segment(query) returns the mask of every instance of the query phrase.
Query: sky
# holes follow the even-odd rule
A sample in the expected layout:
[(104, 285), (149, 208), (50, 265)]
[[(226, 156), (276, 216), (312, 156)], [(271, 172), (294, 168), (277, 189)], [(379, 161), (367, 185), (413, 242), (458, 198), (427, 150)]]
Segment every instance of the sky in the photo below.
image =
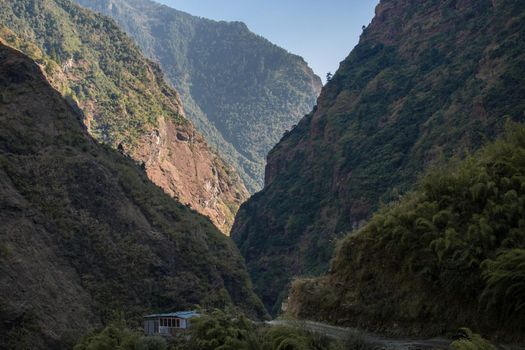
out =
[(363, 26), (369, 24), (374, 14), (374, 10), (379, 0), (155, 0), (174, 8), (187, 12), (193, 15), (217, 20), (236, 21), (242, 21), (246, 23), (251, 31), (264, 37), (292, 53), (302, 56), (319, 76), (324, 80), (327, 72), (335, 73), (340, 63), (358, 42)]

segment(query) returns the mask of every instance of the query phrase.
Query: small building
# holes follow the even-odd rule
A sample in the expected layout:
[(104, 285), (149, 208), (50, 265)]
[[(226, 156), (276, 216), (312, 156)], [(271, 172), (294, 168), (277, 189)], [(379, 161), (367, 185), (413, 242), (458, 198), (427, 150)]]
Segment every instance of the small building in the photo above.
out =
[(191, 319), (200, 315), (194, 311), (181, 311), (177, 312), (160, 314), (155, 314), (144, 316), (144, 331), (146, 335), (152, 336), (156, 335), (165, 336), (171, 336), (188, 329), (191, 327)]

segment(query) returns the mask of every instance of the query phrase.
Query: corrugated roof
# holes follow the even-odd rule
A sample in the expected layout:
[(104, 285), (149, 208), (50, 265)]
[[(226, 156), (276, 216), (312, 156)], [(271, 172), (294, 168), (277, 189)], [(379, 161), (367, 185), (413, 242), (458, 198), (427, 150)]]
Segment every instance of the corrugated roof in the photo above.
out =
[(195, 311), (180, 311), (178, 312), (165, 313), (157, 314), (153, 314), (144, 316), (144, 318), (148, 318), (167, 317), (175, 317), (184, 319), (188, 319), (193, 317), (197, 317), (200, 315)]

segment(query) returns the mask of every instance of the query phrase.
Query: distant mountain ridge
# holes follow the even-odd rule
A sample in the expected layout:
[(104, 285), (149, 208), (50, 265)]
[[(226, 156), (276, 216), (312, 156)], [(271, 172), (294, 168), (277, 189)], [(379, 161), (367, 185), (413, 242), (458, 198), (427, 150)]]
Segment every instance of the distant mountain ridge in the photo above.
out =
[(79, 4), (114, 18), (129, 35), (134, 38), (147, 56), (159, 62), (168, 79), (181, 94), (187, 116), (227, 161), (234, 165), (250, 191), (254, 192), (262, 187), (265, 158), (268, 152), (290, 128), (312, 109), (321, 88), (321, 81), (300, 57), (289, 53), (250, 31), (243, 22), (218, 22), (194, 16), (148, 0), (74, 0)]
[(333, 78), (325, 86), (318, 100), (318, 106), (276, 145), (268, 155), (265, 188), (241, 206), (231, 233), (245, 258), (257, 291), (268, 308), (278, 313), (292, 276), (310, 276), (327, 271), (336, 241), (346, 233), (361, 227), (382, 204), (396, 199), (412, 187), (421, 172), (428, 166), (477, 148), (500, 133), (505, 119), (524, 120), (525, 97), (525, 7), (522, 1), (432, 0), (415, 2), (406, 0), (382, 0), (376, 9), (375, 17), (363, 33), (359, 43), (342, 63)]
[(144, 313), (192, 308), (198, 305), (205, 307), (235, 307), (257, 318), (265, 315), (265, 309), (254, 293), (241, 256), (232, 241), (220, 233), (208, 219), (171, 198), (151, 182), (134, 161), (107, 146), (95, 142), (87, 133), (77, 107), (68, 102), (50, 85), (40, 65), (20, 52), (6, 46), (0, 42), (0, 349), (71, 349), (80, 337), (122, 315), (132, 325), (138, 325)]
[(25, 52), (45, 66), (46, 73), (53, 84), (65, 96), (78, 104), (84, 116), (84, 121), (89, 131), (97, 140), (108, 144), (133, 158), (143, 165), (151, 179), (169, 194), (207, 216), (227, 235), (238, 207), (248, 196), (248, 192), (233, 169), (218, 156), (185, 117), (179, 95), (164, 81), (162, 72), (158, 66), (144, 57), (138, 47), (108, 18), (85, 9), (68, 0), (41, 1), (37, 0), (0, 0), (0, 36), (11, 45)]

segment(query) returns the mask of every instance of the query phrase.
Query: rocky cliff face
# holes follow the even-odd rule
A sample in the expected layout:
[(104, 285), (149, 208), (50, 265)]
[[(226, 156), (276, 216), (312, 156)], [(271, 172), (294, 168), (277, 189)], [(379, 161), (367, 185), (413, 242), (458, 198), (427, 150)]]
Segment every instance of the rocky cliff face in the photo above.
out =
[(83, 335), (109, 321), (121, 312), (134, 325), (143, 313), (190, 308), (196, 305), (223, 307), (230, 305), (257, 317), (265, 315), (264, 307), (253, 293), (243, 261), (233, 243), (216, 229), (208, 219), (174, 200), (149, 181), (145, 174), (133, 160), (92, 140), (82, 126), (82, 116), (48, 82), (39, 65), (23, 54), (0, 44), (0, 182), (0, 349), (34, 348), (69, 348)]
[(211, 152), (202, 135), (189, 125), (180, 125), (160, 120), (158, 128), (149, 135), (135, 155), (137, 159), (144, 161), (146, 171), (150, 179), (167, 193), (194, 209), (210, 218), (213, 222), (223, 233), (228, 235), (236, 212), (239, 206), (249, 195), (234, 170), (228, 165), (216, 154)]
[(0, 1), (1, 36), (12, 45), (27, 53), (44, 65), (46, 73), (56, 88), (79, 106), (84, 115), (84, 121), (89, 131), (98, 141), (107, 143), (143, 164), (150, 178), (168, 193), (211, 219), (227, 235), (238, 207), (248, 197), (248, 193), (235, 171), (210, 149), (204, 139), (185, 118), (178, 94), (164, 82), (160, 68), (142, 56), (139, 49), (108, 19), (85, 10), (66, 0), (60, 0), (43, 2), (32, 0)]
[(262, 188), (265, 159), (268, 152), (278, 141), (284, 132), (296, 124), (314, 105), (321, 88), (321, 79), (315, 75), (302, 58), (291, 54), (249, 31), (243, 22), (218, 22), (190, 15), (148, 0), (74, 0), (79, 4), (114, 18), (125, 31), (136, 40), (147, 56), (159, 62), (168, 79), (181, 94), (187, 116), (228, 161), (235, 166), (248, 188), (253, 192)]
[(324, 87), (314, 111), (303, 119), (291, 132), (286, 134), (268, 156), (265, 188), (241, 207), (231, 234), (245, 257), (259, 294), (267, 306), (277, 311), (291, 276), (317, 274), (327, 269), (336, 240), (344, 233), (359, 228), (381, 204), (396, 199), (410, 187), (424, 168), (455, 155), (461, 156), (463, 150), (474, 149), (498, 134), (505, 119), (522, 120), (525, 108), (524, 7), (519, 1), (423, 1), (383, 0), (377, 8), (376, 15), (369, 27), (364, 30), (359, 44), (343, 62), (332, 80)]

